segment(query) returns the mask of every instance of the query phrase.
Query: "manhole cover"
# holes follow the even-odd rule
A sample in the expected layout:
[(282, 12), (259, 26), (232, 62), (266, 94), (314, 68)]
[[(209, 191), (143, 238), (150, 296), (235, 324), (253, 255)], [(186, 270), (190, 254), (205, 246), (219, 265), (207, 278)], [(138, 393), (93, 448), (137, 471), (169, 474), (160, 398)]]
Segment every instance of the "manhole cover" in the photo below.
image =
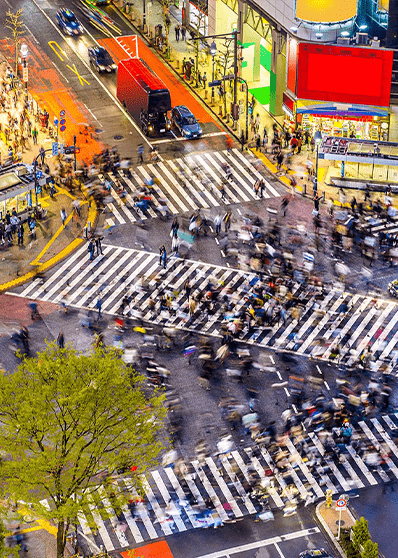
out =
[(336, 525), (339, 525), (340, 522), (340, 526), (341, 526), (345, 525), (345, 521), (343, 520), (339, 521), (339, 520), (336, 521)]
[(114, 138), (116, 140), (122, 140), (123, 138), (123, 136), (121, 135), (115, 135)]
[(97, 128), (96, 130), (95, 128), (95, 133), (98, 134), (104, 133), (103, 132), (103, 130), (99, 128)]

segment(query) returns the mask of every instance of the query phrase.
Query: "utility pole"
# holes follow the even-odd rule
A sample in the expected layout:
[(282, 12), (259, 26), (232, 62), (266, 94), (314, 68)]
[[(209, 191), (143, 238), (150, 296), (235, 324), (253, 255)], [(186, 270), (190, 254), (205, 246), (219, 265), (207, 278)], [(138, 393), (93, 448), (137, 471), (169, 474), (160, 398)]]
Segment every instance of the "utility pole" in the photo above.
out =
[(237, 30), (233, 32), (234, 48), (234, 98), (233, 102), (232, 115), (234, 122), (234, 130), (236, 126), (236, 123), (239, 117), (238, 113), (239, 109), (237, 102), (237, 96), (238, 74), (238, 32)]

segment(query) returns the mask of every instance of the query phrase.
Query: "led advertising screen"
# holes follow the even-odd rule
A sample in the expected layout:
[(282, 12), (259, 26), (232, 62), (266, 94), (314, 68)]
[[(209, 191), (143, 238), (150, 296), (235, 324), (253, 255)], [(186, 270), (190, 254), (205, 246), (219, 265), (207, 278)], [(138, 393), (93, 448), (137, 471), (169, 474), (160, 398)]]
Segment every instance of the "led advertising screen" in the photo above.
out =
[(304, 99), (381, 106), (389, 106), (393, 57), (393, 52), (387, 50), (312, 44), (300, 43), (298, 57), (298, 69), (296, 94), (298, 98)]
[(351, 19), (357, 15), (357, 0), (296, 0), (296, 17), (301, 20), (317, 23), (334, 23)]
[(297, 56), (298, 44), (295, 39), (289, 39), (288, 46), (288, 52), (287, 85), (288, 87), (294, 94), (296, 90), (296, 84), (297, 62)]

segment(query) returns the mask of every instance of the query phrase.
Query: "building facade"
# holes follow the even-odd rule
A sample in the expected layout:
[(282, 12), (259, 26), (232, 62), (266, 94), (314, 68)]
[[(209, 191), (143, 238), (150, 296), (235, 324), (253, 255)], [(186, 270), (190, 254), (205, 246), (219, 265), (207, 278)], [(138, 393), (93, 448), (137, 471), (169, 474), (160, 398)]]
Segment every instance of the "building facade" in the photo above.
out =
[(316, 128), (329, 135), (379, 140), (397, 140), (398, 67), (398, 26), (398, 0), (208, 0), (208, 33), (219, 34), (239, 30), (241, 76), (248, 82), (250, 93), (278, 120), (294, 127), (299, 124), (313, 132)]

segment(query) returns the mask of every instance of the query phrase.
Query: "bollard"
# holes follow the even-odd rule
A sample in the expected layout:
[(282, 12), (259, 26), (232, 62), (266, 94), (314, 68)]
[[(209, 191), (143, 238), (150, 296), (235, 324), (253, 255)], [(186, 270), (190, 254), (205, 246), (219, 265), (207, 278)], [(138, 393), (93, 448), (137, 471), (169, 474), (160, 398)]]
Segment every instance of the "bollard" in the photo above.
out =
[(87, 227), (86, 225), (83, 229), (83, 235), (86, 240), (88, 239), (88, 232)]
[(204, 99), (207, 100), (208, 94), (207, 90), (205, 88), (204, 95)]
[(321, 203), (325, 203), (325, 196), (326, 192), (324, 190), (321, 195)]
[(179, 60), (177, 57), (176, 64), (176, 69), (178, 70), (180, 65)]
[(307, 192), (306, 191), (307, 185), (305, 182), (303, 185), (303, 195), (305, 196)]

